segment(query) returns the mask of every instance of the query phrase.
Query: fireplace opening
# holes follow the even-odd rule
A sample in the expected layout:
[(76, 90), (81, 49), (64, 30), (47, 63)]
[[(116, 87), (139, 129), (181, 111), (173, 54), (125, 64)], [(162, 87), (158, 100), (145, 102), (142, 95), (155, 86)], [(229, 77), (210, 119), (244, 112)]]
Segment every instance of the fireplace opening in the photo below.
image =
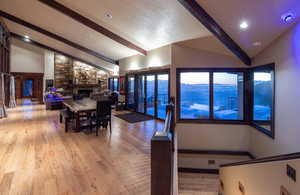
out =
[(80, 89), (79, 91), (78, 89), (78, 94), (83, 97), (90, 97), (90, 96), (93, 91), (94, 90), (88, 89)]

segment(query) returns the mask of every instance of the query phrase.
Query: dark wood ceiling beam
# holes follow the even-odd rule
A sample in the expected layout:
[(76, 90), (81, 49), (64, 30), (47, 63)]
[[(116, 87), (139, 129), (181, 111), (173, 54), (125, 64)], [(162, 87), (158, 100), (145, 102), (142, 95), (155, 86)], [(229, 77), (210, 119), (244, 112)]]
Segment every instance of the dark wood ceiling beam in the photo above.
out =
[(25, 21), (10, 14), (0, 10), (0, 16), (14, 22), (24, 26), (40, 33), (57, 40), (66, 44), (70, 46), (80, 50), (86, 53), (94, 56), (100, 59), (110, 63), (118, 65), (118, 61), (112, 59), (101, 54), (97, 52), (87, 48), (69, 40), (65, 39), (65, 38), (58, 35), (50, 32), (35, 25)]
[(195, 18), (199, 21), (213, 34), (230, 50), (247, 65), (251, 66), (251, 59), (247, 54), (246, 52), (242, 50), (238, 44), (224, 31), (221, 27), (204, 9), (194, 0), (178, 0)]
[(127, 47), (137, 51), (143, 55), (147, 55), (147, 51), (136, 45), (118, 35), (104, 27), (89, 19), (83, 16), (71, 9), (53, 0), (39, 0), (39, 1), (56, 10), (62, 13), (63, 14), (68, 16), (80, 23), (102, 34), (119, 43)]
[(31, 39), (26, 39), (25, 37), (13, 32), (10, 32), (11, 37), (25, 42), (32, 45), (57, 53), (59, 53), (65, 56), (84, 63), (92, 66), (100, 70), (106, 71), (107, 72), (111, 72), (111, 71), (105, 68), (99, 66), (95, 64), (80, 58), (76, 57), (64, 52), (51, 47), (50, 47), (38, 42)]

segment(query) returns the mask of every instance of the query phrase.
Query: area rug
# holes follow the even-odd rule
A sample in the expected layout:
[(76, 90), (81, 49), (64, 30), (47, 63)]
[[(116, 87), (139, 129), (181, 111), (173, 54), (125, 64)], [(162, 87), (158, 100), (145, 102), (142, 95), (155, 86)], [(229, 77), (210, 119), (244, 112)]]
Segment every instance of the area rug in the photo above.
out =
[(134, 113), (125, 113), (127, 114), (122, 114), (114, 115), (117, 117), (128, 122), (129, 123), (134, 123), (141, 122), (149, 120), (153, 120), (153, 118), (148, 116), (142, 115), (144, 114)]

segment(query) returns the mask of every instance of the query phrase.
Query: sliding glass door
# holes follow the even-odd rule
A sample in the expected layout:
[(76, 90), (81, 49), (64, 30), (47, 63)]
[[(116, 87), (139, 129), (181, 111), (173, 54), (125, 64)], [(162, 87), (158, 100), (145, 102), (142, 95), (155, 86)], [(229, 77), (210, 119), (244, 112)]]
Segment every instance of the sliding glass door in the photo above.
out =
[(147, 75), (146, 78), (146, 114), (153, 116), (155, 116), (155, 75)]
[(161, 74), (157, 75), (157, 88), (158, 86), (157, 93), (157, 118), (164, 119), (165, 119), (166, 115), (166, 107), (169, 102), (169, 74)]
[(145, 111), (145, 76), (143, 75), (139, 75), (138, 78), (138, 84), (137, 88), (138, 92), (137, 105), (137, 112), (144, 113)]
[(154, 118), (165, 119), (166, 115), (166, 106), (169, 102), (169, 71), (158, 71), (156, 72), (146, 72), (141, 74), (131, 75), (127, 77), (128, 79), (127, 108), (131, 110), (154, 117)]
[(127, 101), (127, 108), (131, 110), (134, 110), (135, 108), (135, 77), (133, 76), (129, 76), (128, 79), (128, 86)]

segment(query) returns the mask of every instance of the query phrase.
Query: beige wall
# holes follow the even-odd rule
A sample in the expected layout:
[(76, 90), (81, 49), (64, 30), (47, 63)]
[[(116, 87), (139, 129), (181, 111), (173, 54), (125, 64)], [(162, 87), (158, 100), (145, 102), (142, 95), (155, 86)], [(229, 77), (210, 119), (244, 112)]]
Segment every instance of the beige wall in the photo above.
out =
[(148, 68), (152, 68), (164, 66), (172, 64), (171, 63), (171, 47), (172, 46), (168, 45), (166, 46), (149, 51), (148, 50), (147, 56), (139, 55), (137, 55), (125, 58), (120, 60), (119, 63), (120, 70), (120, 75), (123, 75), (128, 71), (143, 69)]
[[(183, 149), (215, 150), (249, 151), (250, 126), (245, 125), (236, 125), (214, 124), (194, 124), (178, 123), (176, 127), (178, 134), (178, 148)], [(176, 68), (211, 68), (230, 67), (234, 68), (239, 67), (246, 67), (239, 59), (226, 55), (219, 54), (206, 51), (197, 50), (177, 45), (173, 45), (172, 48), (171, 93), (172, 97), (176, 95)]]
[(17, 40), (13, 40), (11, 47), (11, 72), (20, 72), (39, 73), (43, 73), (44, 71), (44, 50), (30, 45)]
[(274, 140), (263, 134), (255, 130), (251, 131), (250, 148), (251, 153), (258, 157), (289, 153), (298, 152), (300, 151), (300, 118), (299, 120), (300, 106), (299, 100), (300, 96), (300, 43), (300, 23), (299, 23), (283, 35), (254, 59), (254, 65), (260, 65), (268, 63), (275, 62), (275, 95), (275, 138)]
[(300, 192), (300, 187), (299, 180), (295, 182), (287, 177), (286, 172), (286, 165), (288, 164), (297, 170), (297, 174), (300, 170), (300, 160), (295, 160), (291, 161), (286, 161), (256, 164), (254, 165), (249, 165), (229, 167), (221, 168), (220, 173), (220, 178), (224, 184), (224, 188), (223, 195), (242, 195), (238, 188), (240, 181), (245, 188), (245, 195), (273, 195), (280, 194), (280, 188), (282, 185), (293, 195), (298, 195)]

